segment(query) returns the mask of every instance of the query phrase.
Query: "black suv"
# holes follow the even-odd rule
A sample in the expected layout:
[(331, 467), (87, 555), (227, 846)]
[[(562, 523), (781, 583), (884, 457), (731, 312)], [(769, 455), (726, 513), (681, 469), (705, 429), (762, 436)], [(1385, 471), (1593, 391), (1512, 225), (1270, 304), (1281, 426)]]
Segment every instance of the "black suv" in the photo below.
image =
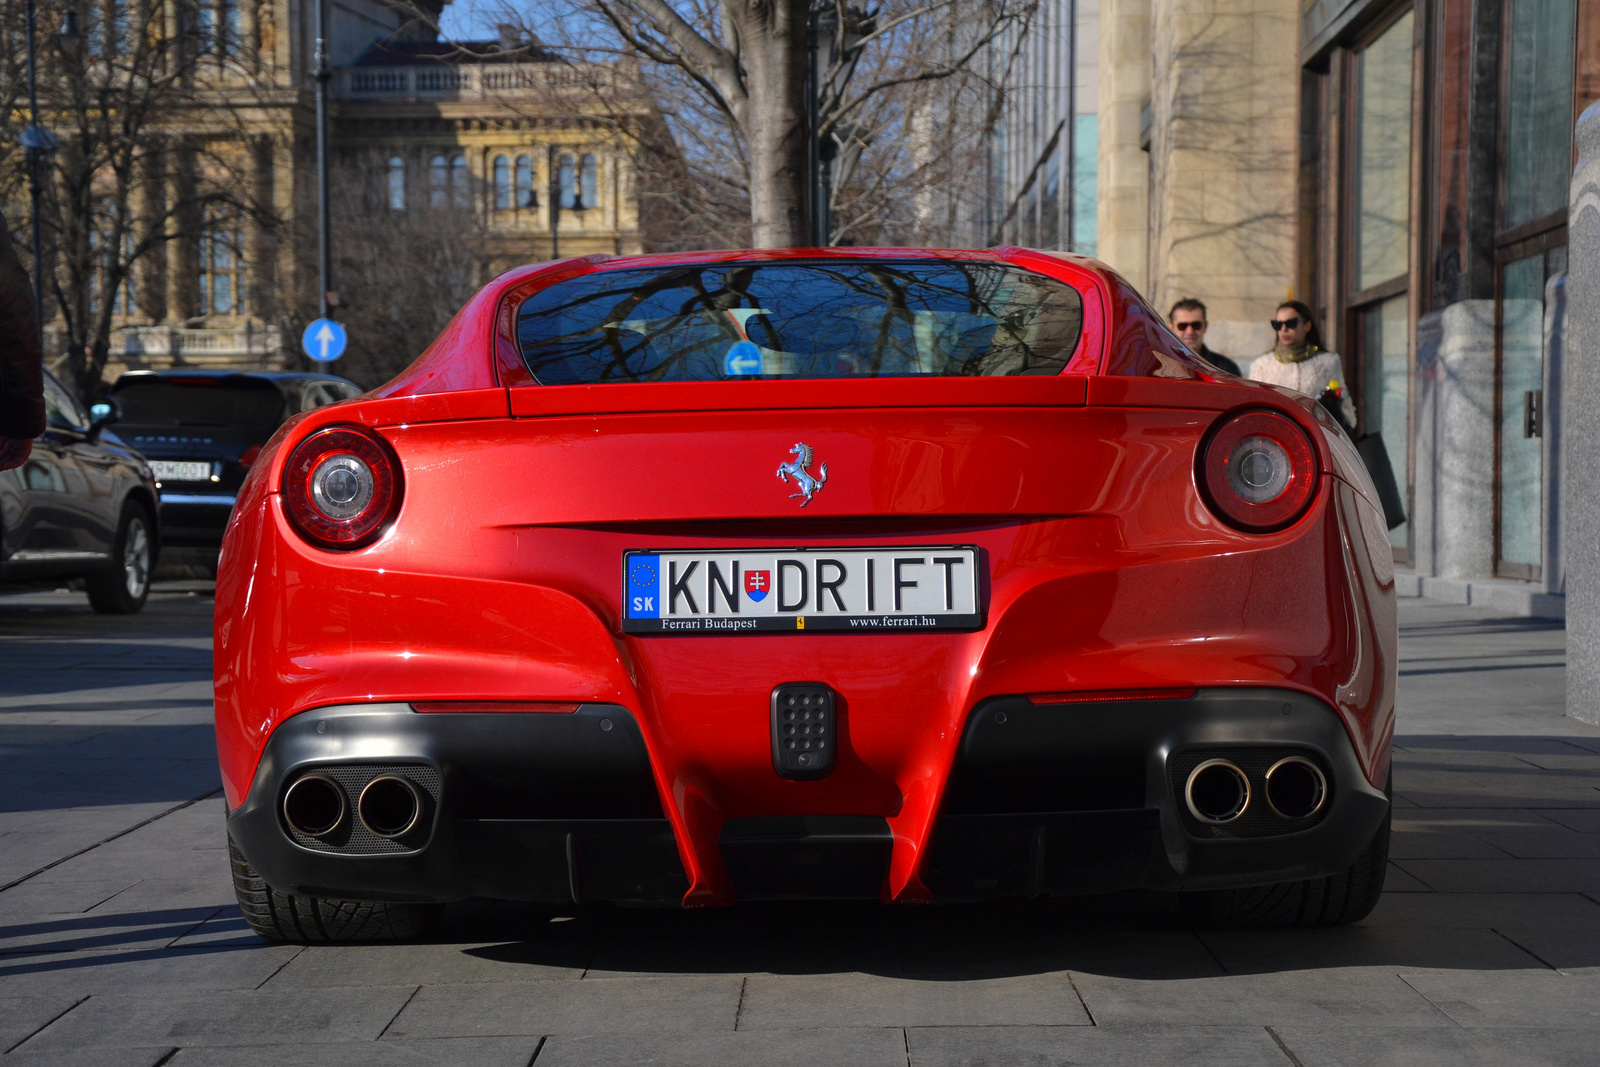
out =
[(143, 458), (107, 428), (117, 420), (118, 404), (104, 401), (86, 412), (71, 393), (47, 368), (44, 373), (45, 431), (34, 442), (30, 458), (14, 470), (0, 471), (0, 583), (83, 578), (95, 611), (122, 614), (140, 611), (148, 595), (150, 575), (157, 561), (159, 532), (155, 482)]
[(124, 372), (109, 390), (122, 406), (118, 434), (147, 458), (159, 484), (163, 545), (194, 548), (219, 548), (235, 497), (248, 469), (269, 437), (289, 416), (359, 395), (361, 388), (342, 377), (310, 373), (171, 369)]

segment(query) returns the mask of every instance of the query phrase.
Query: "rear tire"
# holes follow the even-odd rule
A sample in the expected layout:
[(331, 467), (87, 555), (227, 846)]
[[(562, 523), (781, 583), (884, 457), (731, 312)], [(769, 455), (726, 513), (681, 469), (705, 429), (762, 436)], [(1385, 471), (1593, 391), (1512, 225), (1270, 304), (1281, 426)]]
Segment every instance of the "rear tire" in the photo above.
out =
[(437, 929), (444, 906), (432, 904), (339, 901), (285, 893), (268, 886), (240, 851), (230, 835), (228, 844), (232, 879), (242, 914), (255, 933), (273, 942), (312, 943), (390, 940), (411, 940), (427, 936)]
[(140, 612), (148, 597), (156, 550), (153, 536), (154, 526), (147, 511), (140, 505), (131, 501), (124, 505), (109, 567), (87, 576), (87, 591), (91, 605), (96, 612), (108, 614), (130, 614)]
[[(1373, 839), (1352, 865), (1334, 876), (1237, 889), (1203, 891), (1183, 894), (1184, 907), (1195, 924), (1211, 927), (1329, 927), (1354, 923), (1369, 915), (1381, 896), (1387, 867), (1392, 819), (1392, 803)], [(1392, 801), (1392, 780), (1388, 792)]]

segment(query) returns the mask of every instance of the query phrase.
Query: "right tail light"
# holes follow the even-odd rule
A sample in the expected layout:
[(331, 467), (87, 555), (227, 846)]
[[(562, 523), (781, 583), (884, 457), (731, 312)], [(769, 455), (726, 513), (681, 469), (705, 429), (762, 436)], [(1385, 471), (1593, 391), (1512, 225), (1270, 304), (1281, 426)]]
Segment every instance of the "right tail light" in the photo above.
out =
[(283, 494), (290, 519), (300, 534), (315, 547), (334, 550), (348, 550), (361, 547), (376, 539), (398, 511), (402, 489), (399, 463), (385, 442), (369, 431), (354, 427), (329, 427), (307, 437), (291, 454), (283, 475)]
[(1207, 504), (1224, 522), (1249, 533), (1266, 533), (1283, 529), (1302, 517), (1314, 498), (1320, 473), (1316, 449), (1305, 431), (1289, 417), (1272, 411), (1252, 410), (1226, 417), (1214, 426), (1201, 446), (1199, 479)]

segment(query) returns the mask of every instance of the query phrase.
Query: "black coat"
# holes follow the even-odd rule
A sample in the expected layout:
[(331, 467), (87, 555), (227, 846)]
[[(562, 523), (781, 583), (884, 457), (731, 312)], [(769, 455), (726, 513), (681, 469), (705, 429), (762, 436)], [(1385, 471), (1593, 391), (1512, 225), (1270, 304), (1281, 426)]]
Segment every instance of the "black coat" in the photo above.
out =
[(42, 359), (33, 291), (28, 275), (17, 255), (2, 215), (0, 215), (0, 437), (33, 439), (43, 432), (45, 420), (42, 386)]

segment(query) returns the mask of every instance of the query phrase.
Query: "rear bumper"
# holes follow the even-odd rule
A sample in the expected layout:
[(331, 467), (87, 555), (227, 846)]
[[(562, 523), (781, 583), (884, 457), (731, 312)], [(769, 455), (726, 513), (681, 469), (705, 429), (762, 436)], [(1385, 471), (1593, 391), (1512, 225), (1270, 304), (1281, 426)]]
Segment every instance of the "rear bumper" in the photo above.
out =
[[(1173, 890), (1256, 884), (1335, 873), (1353, 861), (1379, 828), (1389, 801), (1367, 782), (1345, 729), (1331, 709), (1305, 694), (1274, 689), (1210, 689), (1184, 699), (1037, 705), (1020, 696), (981, 703), (971, 714), (928, 841), (897, 840), (883, 815), (746, 818), (725, 823), (715, 855), (694, 858), (728, 871), (737, 898), (882, 896), (895, 849), (915, 850), (922, 882), (937, 900), (1103, 892), (1134, 888)], [(572, 714), (418, 714), (405, 703), (322, 708), (293, 716), (273, 732), (246, 798), (229, 816), (229, 831), (268, 883), (289, 891), (340, 898), (447, 901), (473, 896), (558, 902), (594, 900), (676, 904), (689, 888), (678, 840), (658, 793), (644, 741), (630, 712), (614, 704), (583, 704)], [(1303, 755), (1324, 768), (1330, 783), (1328, 800), (1316, 816), (1293, 825), (1252, 810), (1230, 829), (1203, 826), (1182, 805), (1183, 776), (1197, 759), (1220, 753), (1250, 770), (1289, 753)], [(362, 781), (384, 771), (411, 776), (428, 797), (419, 827), (402, 840), (388, 842), (356, 829), (318, 841), (290, 834), (281, 816), (281, 798), (287, 784), (313, 768), (327, 772), (358, 792)]]

